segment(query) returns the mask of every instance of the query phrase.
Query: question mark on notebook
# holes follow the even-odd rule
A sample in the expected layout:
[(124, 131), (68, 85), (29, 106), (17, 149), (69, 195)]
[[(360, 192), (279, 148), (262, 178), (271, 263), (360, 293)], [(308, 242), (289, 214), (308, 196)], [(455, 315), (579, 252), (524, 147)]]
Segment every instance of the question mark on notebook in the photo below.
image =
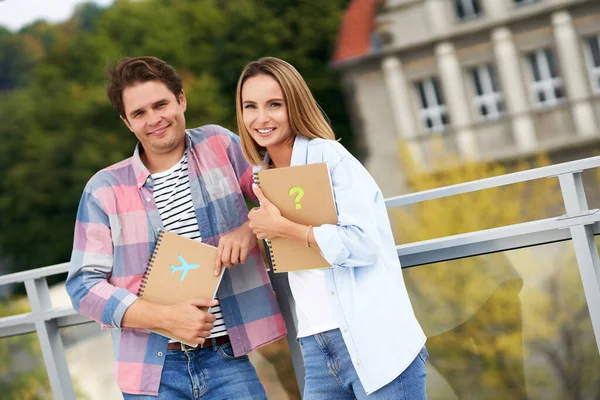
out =
[(288, 193), (291, 197), (295, 195), (294, 202), (295, 200), (295, 208), (297, 209), (301, 209), (302, 205), (301, 207), (300, 201), (304, 195), (304, 191), (301, 187), (295, 186), (290, 189)]

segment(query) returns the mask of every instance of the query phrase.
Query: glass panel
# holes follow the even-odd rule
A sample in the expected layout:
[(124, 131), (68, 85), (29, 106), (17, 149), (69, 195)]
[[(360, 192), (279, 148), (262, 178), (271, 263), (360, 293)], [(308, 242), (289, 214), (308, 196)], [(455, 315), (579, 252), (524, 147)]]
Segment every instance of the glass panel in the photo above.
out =
[(600, 36), (596, 37), (594, 37), (589, 39), (588, 43), (590, 47), (591, 52), (594, 66), (596, 67), (600, 67)]
[(527, 55), (534, 77), (535, 82), (536, 81), (540, 81), (541, 79), (536, 53), (531, 53)]
[(545, 49), (544, 52), (549, 66), (551, 77), (558, 77), (558, 74), (555, 59), (553, 52), (549, 49)]
[[(61, 329), (61, 334), (65, 348), (68, 366), (77, 395), (77, 399), (100, 400), (122, 398), (114, 377), (113, 370), (114, 359), (110, 331), (102, 331), (97, 323), (90, 323)], [(300, 399), (298, 388), (286, 339), (284, 339), (252, 352), (249, 356), (265, 389), (268, 398), (273, 399), (296, 400)]]
[(428, 108), (428, 103), (425, 95), (424, 88), (424, 83), (425, 82), (421, 81), (417, 83), (417, 87), (419, 94), (419, 95), (421, 102), (421, 107), (424, 109)]
[(411, 268), (404, 271), (405, 280), (415, 312), (428, 337), (427, 346), (430, 356), (427, 381), (428, 398), (433, 400), (468, 399), (502, 400), (507, 399), (597, 399), (600, 395), (600, 359), (572, 245), (570, 241)]
[(478, 70), (477, 68), (473, 68), (472, 70), (471, 68), (471, 74), (476, 90), (476, 94), (481, 96), (484, 92), (481, 84), (479, 75)]
[[(52, 399), (52, 393), (38, 338), (37, 333), (21, 335), (0, 339), (0, 397), (4, 399), (32, 400), (37, 399)], [(0, 318), (30, 312), (30, 308), (27, 298), (19, 296), (0, 303)]]
[(444, 103), (442, 91), (439, 84), (438, 79), (434, 77), (435, 78), (431, 78), (431, 81), (433, 85), (435, 92), (436, 99), (437, 103), (437, 105), (443, 105)]
[(456, 0), (454, 1), (455, 5), (455, 8), (456, 14), (458, 18), (462, 18), (465, 17), (465, 12), (462, 0)]
[[(498, 227), (546, 218), (556, 217), (566, 214), (557, 178), (537, 180), (422, 202), (414, 205), (392, 208), (388, 211), (398, 242), (405, 243), (436, 238)], [(405, 168), (408, 172), (407, 178), (411, 183), (411, 191), (418, 192), (465, 182), (473, 181), (523, 170), (551, 165), (550, 159), (540, 156), (529, 163), (521, 162), (515, 167), (491, 163), (485, 164), (468, 164), (456, 167), (453, 159), (446, 155), (434, 154), (434, 167), (443, 173), (431, 174), (419, 173), (408, 164)]]

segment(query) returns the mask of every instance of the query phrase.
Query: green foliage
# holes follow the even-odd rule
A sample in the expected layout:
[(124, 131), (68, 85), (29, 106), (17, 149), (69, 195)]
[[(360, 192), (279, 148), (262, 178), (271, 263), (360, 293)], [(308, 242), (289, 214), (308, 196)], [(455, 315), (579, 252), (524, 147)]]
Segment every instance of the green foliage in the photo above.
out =
[(15, 271), (67, 261), (70, 255), (77, 204), (86, 181), (97, 171), (132, 154), (135, 138), (122, 124), (105, 97), (105, 65), (124, 56), (153, 55), (166, 60), (180, 72), (188, 99), (187, 122), (190, 127), (215, 122), (236, 131), (234, 99), (236, 81), (243, 66), (250, 61), (266, 55), (278, 56), (294, 64), (305, 77), (320, 104), (331, 118), (334, 129), (352, 151), (350, 132), (337, 77), (328, 66), (341, 16), (348, 0), (311, 1), (307, 0), (282, 1), (244, 0), (117, 0), (111, 7), (104, 9), (92, 4), (79, 5), (70, 21), (60, 24), (37, 21), (15, 34), (0, 29), (0, 169), (0, 258), (8, 258)]
[[(43, 363), (40, 349), (36, 333), (17, 336), (0, 340), (0, 386), (0, 392), (5, 399), (35, 400), (49, 398), (50, 388), (48, 377)], [(0, 318), (12, 315), (28, 312), (26, 301), (10, 301), (6, 304), (0, 302)], [(18, 357), (19, 362), (15, 361)]]

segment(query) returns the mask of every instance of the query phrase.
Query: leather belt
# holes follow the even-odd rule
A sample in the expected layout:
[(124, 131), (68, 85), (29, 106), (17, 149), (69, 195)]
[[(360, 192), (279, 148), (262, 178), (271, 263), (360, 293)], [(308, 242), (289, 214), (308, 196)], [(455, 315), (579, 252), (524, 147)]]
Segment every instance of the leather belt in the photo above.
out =
[(180, 350), (184, 351), (195, 350), (203, 348), (207, 348), (215, 346), (220, 346), (230, 342), (228, 335), (224, 335), (219, 337), (207, 339), (205, 340), (204, 344), (200, 344), (196, 347), (192, 347), (182, 343), (178, 342), (174, 342), (168, 343), (167, 350)]

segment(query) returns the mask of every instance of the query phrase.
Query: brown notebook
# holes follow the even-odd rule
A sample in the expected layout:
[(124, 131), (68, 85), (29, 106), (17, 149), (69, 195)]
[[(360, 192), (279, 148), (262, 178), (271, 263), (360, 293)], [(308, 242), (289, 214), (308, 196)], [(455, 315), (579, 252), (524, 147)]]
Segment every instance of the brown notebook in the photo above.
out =
[[(337, 224), (337, 216), (329, 170), (326, 163), (319, 163), (297, 166), (262, 170), (254, 174), (254, 179), (261, 189), (263, 193), (281, 212), (282, 216), (294, 222), (306, 225), (319, 226), (325, 224)], [(267, 241), (273, 271), (278, 273), (302, 270), (319, 269), (331, 267), (317, 248), (307, 248), (303, 242), (287, 238), (279, 237)]]
[[(214, 276), (214, 265), (218, 248), (176, 234), (165, 230), (161, 230), (152, 256), (140, 289), (139, 297), (154, 303), (165, 305), (172, 305), (193, 298), (202, 298), (213, 299), (216, 295), (217, 289), (223, 274), (219, 276)], [(169, 331), (162, 329), (153, 329), (152, 331), (177, 341), (183, 342), (191, 346), (196, 346), (174, 335)]]

